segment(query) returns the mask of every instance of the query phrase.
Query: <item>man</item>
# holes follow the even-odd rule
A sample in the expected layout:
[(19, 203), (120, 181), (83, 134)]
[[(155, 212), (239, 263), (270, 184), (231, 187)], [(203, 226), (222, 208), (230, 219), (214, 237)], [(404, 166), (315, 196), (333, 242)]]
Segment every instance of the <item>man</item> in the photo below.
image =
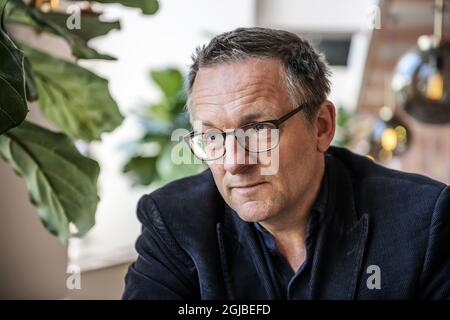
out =
[[(419, 175), (403, 173), (381, 167), (367, 158), (330, 146), (335, 130), (335, 108), (327, 98), (330, 88), (328, 67), (321, 57), (307, 42), (288, 32), (261, 28), (241, 28), (217, 36), (206, 46), (199, 48), (193, 58), (188, 81), (188, 106), (194, 132), (186, 137), (194, 153), (208, 164), (209, 169), (199, 175), (174, 182), (142, 198), (138, 206), (138, 216), (143, 225), (142, 233), (135, 244), (140, 257), (130, 268), (126, 277), (125, 299), (406, 299), (414, 298), (443, 299), (450, 297), (450, 188), (444, 184)], [(267, 174), (264, 170), (271, 165), (273, 170)]]

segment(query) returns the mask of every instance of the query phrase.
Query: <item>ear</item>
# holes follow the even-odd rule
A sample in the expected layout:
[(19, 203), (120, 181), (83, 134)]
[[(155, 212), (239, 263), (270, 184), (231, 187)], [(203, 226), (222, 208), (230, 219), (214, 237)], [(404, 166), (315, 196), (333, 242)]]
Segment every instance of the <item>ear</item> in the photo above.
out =
[(335, 122), (336, 114), (335, 107), (331, 101), (325, 100), (320, 106), (318, 111), (316, 115), (316, 129), (315, 131), (316, 135), (317, 147), (317, 151), (322, 152), (322, 153), (326, 152), (330, 145), (335, 133), (335, 129), (336, 125)]

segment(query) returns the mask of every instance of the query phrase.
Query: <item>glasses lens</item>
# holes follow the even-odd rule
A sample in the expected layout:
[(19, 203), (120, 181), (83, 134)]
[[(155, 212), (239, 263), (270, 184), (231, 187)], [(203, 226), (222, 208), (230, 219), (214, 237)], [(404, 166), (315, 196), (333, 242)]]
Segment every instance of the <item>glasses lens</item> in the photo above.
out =
[(191, 138), (190, 143), (192, 149), (195, 155), (199, 158), (203, 160), (212, 160), (220, 158), (224, 153), (224, 140), (222, 132), (218, 130), (210, 130), (204, 133), (195, 135)]
[(259, 123), (246, 126), (239, 130), (238, 129), (237, 135), (238, 141), (242, 147), (251, 152), (257, 153), (266, 151), (270, 150), (274, 148), (278, 145), (279, 139), (279, 131), (274, 124), (268, 122), (266, 123)]

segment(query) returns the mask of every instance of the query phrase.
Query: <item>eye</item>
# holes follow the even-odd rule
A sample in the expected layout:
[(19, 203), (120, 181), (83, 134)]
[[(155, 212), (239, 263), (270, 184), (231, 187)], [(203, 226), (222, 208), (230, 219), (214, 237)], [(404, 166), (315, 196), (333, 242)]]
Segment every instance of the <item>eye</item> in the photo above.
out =
[(253, 126), (253, 130), (254, 129), (258, 131), (262, 130), (267, 129), (267, 126), (265, 124), (261, 123), (257, 123)]
[(203, 134), (203, 138), (206, 143), (210, 143), (218, 141), (220, 141), (222, 136), (221, 132), (217, 131), (210, 131)]

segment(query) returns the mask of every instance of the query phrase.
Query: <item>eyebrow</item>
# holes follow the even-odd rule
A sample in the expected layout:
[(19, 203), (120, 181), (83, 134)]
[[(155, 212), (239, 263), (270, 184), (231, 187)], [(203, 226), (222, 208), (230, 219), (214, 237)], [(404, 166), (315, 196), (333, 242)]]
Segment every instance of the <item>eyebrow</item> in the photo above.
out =
[[(263, 117), (267, 116), (260, 112), (252, 112), (247, 114), (246, 114), (241, 118), (239, 123), (239, 127), (260, 119)], [(207, 120), (204, 121), (200, 120), (203, 126), (209, 126), (207, 127), (218, 128), (213, 123)], [(264, 121), (267, 120), (273, 120), (274, 118), (269, 115), (270, 119), (264, 119)]]
[[(240, 126), (244, 125), (256, 120), (260, 119), (263, 115), (262, 113), (258, 112), (253, 112), (244, 115), (240, 122)], [(265, 119), (268, 120), (270, 119)]]

